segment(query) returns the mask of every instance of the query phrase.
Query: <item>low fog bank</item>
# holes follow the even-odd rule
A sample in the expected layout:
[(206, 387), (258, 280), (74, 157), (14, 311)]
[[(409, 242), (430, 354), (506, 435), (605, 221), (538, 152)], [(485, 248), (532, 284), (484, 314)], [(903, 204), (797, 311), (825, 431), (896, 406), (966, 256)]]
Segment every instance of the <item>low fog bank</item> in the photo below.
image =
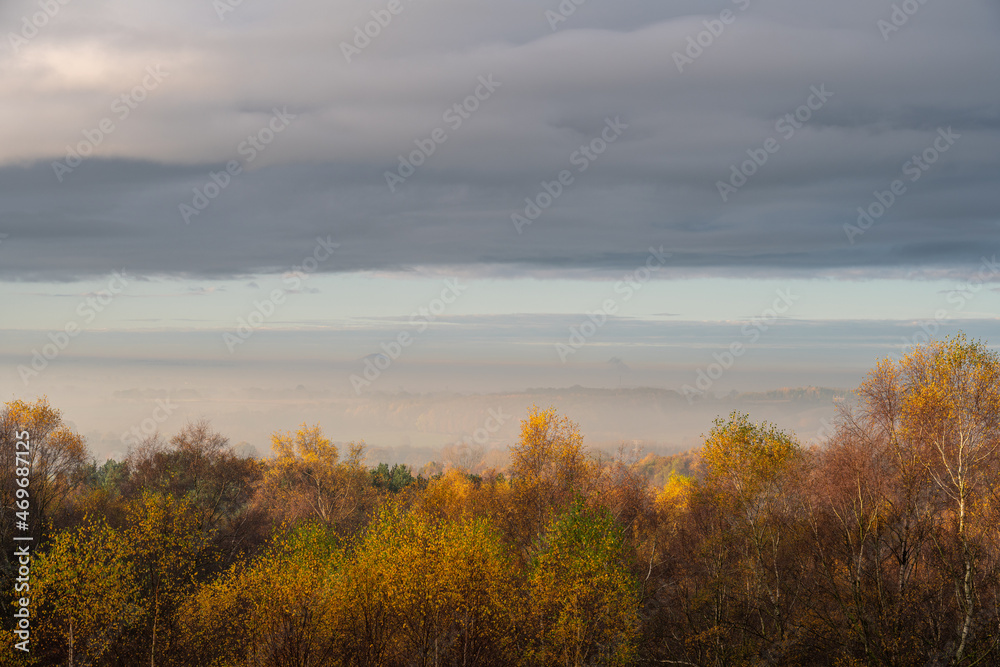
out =
[[(68, 367), (50, 374), (45, 392), (53, 406), (63, 410), (66, 420), (85, 436), (96, 459), (122, 458), (138, 438), (157, 432), (168, 438), (190, 420), (207, 419), (245, 455), (269, 456), (271, 434), (277, 430), (293, 430), (301, 423), (320, 423), (328, 437), (339, 443), (365, 440), (368, 464), (404, 463), (418, 470), (431, 461), (481, 468), (505, 466), (508, 446), (518, 438), (520, 422), (532, 405), (554, 408), (578, 423), (588, 446), (613, 453), (623, 445), (632, 453), (672, 454), (698, 446), (716, 418), (736, 410), (748, 412), (753, 419), (773, 421), (805, 442), (816, 440), (836, 412), (836, 403), (849, 395), (847, 390), (806, 388), (710, 395), (691, 401), (675, 390), (660, 388), (543, 388), (487, 393), (444, 391), (414, 393), (405, 391), (364, 393), (359, 396), (305, 382), (287, 387), (255, 387), (240, 369), (213, 375), (187, 368), (86, 369)], [(43, 392), (5, 392), (4, 400), (35, 397)]]

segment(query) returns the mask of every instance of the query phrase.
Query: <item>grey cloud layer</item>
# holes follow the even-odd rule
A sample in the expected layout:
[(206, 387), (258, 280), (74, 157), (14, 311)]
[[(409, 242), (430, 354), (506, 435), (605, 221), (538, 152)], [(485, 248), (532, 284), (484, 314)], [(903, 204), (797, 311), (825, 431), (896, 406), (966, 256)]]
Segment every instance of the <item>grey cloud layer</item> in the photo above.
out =
[[(891, 3), (754, 1), (744, 13), (725, 2), (647, 3), (588, 0), (553, 33), (543, 13), (559, 4), (403, 0), (403, 11), (348, 65), (339, 46), (384, 3), (258, 2), (245, 2), (220, 21), (210, 3), (101, 2), (96, 8), (69, 3), (26, 45), (0, 52), (0, 94), (18, 103), (0, 105), (0, 233), (0, 278), (76, 277), (126, 267), (132, 272), (219, 276), (283, 270), (300, 262), (320, 234), (341, 242), (343, 254), (320, 271), (377, 270), (452, 265), (507, 271), (635, 268), (652, 245), (670, 250), (674, 267), (711, 272), (823, 269), (841, 272), (969, 267), (997, 249), (1000, 226), (1000, 39), (1000, 11), (986, 1), (952, 4), (930, 0), (886, 41), (875, 23), (890, 16)], [(852, 245), (842, 227), (901, 175), (902, 165), (948, 127), (962, 136)], [(509, 217), (566, 168), (574, 172), (573, 184), (519, 236)], [(726, 7), (736, 10), (735, 21), (680, 74), (672, 56)], [(440, 126), (449, 138), (392, 194), (383, 175)], [(233, 158), (246, 168), (186, 225), (177, 209)], [(51, 165), (106, 116), (116, 124), (91, 156), (58, 181)], [(781, 148), (724, 203), (715, 185), (773, 136)], [(607, 118), (620, 117), (630, 128), (582, 173), (570, 163), (572, 153), (599, 135)], [(502, 86), (456, 130), (443, 121), (442, 112), (474, 92), (479, 77), (492, 74)], [(170, 74), (122, 121), (111, 109), (113, 100), (140, 84), (149, 65), (159, 65)], [(248, 163), (237, 147), (269, 122), (274, 106), (297, 117)], [(811, 86), (823, 86), (834, 95), (786, 140), (774, 123), (807, 101)], [(19, 1), (0, 8), (0, 26), (13, 31), (38, 5)]]

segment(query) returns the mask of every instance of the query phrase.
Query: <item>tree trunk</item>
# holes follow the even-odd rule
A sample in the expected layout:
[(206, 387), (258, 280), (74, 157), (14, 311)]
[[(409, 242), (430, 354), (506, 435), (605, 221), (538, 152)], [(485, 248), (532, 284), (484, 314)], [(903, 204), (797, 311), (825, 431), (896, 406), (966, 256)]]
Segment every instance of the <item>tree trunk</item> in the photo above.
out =
[(155, 595), (154, 608), (154, 619), (152, 631), (151, 651), (150, 658), (150, 667), (155, 667), (155, 652), (156, 634), (158, 615), (158, 590)]

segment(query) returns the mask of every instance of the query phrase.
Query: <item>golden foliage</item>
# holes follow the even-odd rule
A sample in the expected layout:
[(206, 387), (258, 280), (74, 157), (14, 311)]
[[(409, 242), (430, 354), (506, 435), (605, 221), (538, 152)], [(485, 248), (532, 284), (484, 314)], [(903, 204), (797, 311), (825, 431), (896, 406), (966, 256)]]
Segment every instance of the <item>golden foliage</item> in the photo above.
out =
[(265, 553), (247, 567), (235, 566), (215, 581), (203, 587), (185, 602), (179, 613), (185, 643), (190, 654), (199, 655), (204, 665), (258, 665), (295, 664), (304, 667), (327, 664), (336, 646), (336, 634), (333, 620), (332, 579), (341, 565), (342, 553), (334, 536), (321, 526), (306, 524), (291, 532), (279, 535)]
[(350, 443), (348, 459), (340, 462), (338, 447), (324, 436), (318, 424), (312, 427), (302, 424), (295, 434), (276, 432), (272, 435), (272, 446), (275, 455), (265, 473), (263, 487), (263, 496), (287, 508), (286, 518), (294, 520), (311, 516), (330, 526), (336, 526), (352, 515), (363, 502), (369, 483), (369, 473), (362, 466), (364, 455), (364, 443)]
[(118, 636), (142, 615), (139, 599), (140, 591), (130, 558), (128, 542), (122, 534), (103, 523), (85, 518), (83, 524), (74, 529), (57, 534), (36, 562), (32, 572), (35, 580), (34, 597), (35, 609), (44, 610), (39, 616), (44, 621), (38, 632), (46, 641), (56, 645), (82, 664), (99, 661)]
[(538, 551), (532, 560), (528, 577), (528, 589), (531, 614), (529, 621), (534, 632), (529, 647), (526, 664), (580, 666), (589, 664), (616, 665), (630, 664), (636, 656), (636, 641), (638, 637), (640, 592), (638, 584), (631, 576), (625, 561), (624, 548), (620, 534), (621, 530), (606, 511), (592, 511), (577, 503), (550, 526)]
[(598, 466), (587, 460), (583, 447), (583, 439), (577, 424), (565, 417), (559, 417), (554, 407), (543, 410), (534, 405), (521, 423), (520, 439), (511, 448), (511, 474), (514, 500), (519, 509), (516, 523), (511, 530), (525, 552), (534, 535), (542, 531), (552, 514), (568, 507), (576, 494), (587, 494)]

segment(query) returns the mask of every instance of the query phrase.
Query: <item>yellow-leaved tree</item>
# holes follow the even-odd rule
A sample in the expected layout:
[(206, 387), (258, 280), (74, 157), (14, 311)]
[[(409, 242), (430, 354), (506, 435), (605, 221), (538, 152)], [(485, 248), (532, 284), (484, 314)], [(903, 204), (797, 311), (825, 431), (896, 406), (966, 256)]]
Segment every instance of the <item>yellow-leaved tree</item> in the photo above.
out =
[(338, 577), (336, 601), (345, 639), (344, 656), (359, 665), (408, 664), (497, 665), (510, 664), (513, 632), (511, 604), (515, 601), (511, 560), (499, 534), (486, 519), (467, 517), (446, 522), (425, 512), (406, 512), (395, 504), (384, 507), (360, 540)]
[(189, 499), (178, 499), (163, 493), (146, 493), (126, 506), (127, 527), (122, 533), (130, 556), (138, 589), (137, 600), (143, 607), (143, 631), (134, 634), (133, 650), (153, 667), (175, 651), (178, 638), (175, 611), (185, 598), (193, 592), (204, 569), (210, 569), (215, 556), (210, 552), (211, 535), (201, 530), (198, 511)]
[(675, 524), (678, 516), (684, 513), (688, 508), (692, 495), (696, 488), (694, 479), (672, 471), (661, 489), (657, 494), (655, 500), (655, 508), (659, 516), (660, 524), (665, 525)]
[(525, 611), (525, 625), (531, 629), (522, 663), (529, 665), (561, 665), (569, 667), (588, 665), (629, 665), (636, 657), (639, 622), (640, 586), (630, 574), (620, 527), (607, 510), (590, 510), (578, 501), (552, 522), (529, 565), (528, 584), (529, 596)]
[(85, 518), (83, 523), (74, 529), (62, 531), (53, 536), (33, 568), (35, 610), (40, 621), (38, 646), (43, 647), (44, 657), (53, 664), (97, 664), (127, 630), (142, 617), (142, 609), (137, 603), (139, 590), (128, 552), (128, 545), (122, 534), (103, 523)]
[(306, 523), (289, 532), (280, 532), (266, 551), (249, 565), (235, 566), (215, 581), (204, 586), (188, 599), (179, 610), (180, 628), (188, 659), (202, 665), (293, 665), (309, 667), (336, 663), (343, 642), (333, 615), (335, 611), (333, 577), (341, 566), (343, 555), (335, 535), (326, 527), (313, 523)]
[(997, 538), (998, 502), (997, 485), (1000, 466), (1000, 355), (978, 342), (971, 342), (961, 335), (952, 339), (918, 347), (898, 363), (895, 401), (900, 407), (896, 438), (900, 446), (916, 452), (952, 518), (947, 523), (948, 531), (935, 537), (935, 548), (941, 560), (941, 566), (955, 588), (958, 613), (957, 641), (953, 654), (956, 664), (965, 660), (974, 638), (977, 606), (983, 604), (976, 592), (984, 577), (991, 579), (1000, 573), (996, 553), (990, 554), (989, 544)]
[[(19, 565), (17, 558), (12, 558), (15, 533), (22, 537), (32, 537), (33, 549), (38, 549), (48, 535), (54, 520), (62, 516), (74, 492), (84, 481), (90, 468), (88, 452), (83, 438), (64, 423), (61, 412), (51, 406), (46, 397), (32, 401), (16, 400), (5, 403), (0, 410), (0, 544), (6, 545), (0, 552), (0, 606), (5, 608), (14, 596), (15, 578)], [(23, 656), (21, 651), (14, 648), (15, 636), (4, 627), (0, 631), (0, 651), (10, 649), (0, 661), (21, 664), (33, 660), (36, 656)], [(28, 480), (26, 489), (16, 483), (16, 478), (23, 478), (25, 472)]]
[(512, 532), (524, 552), (544, 529), (552, 515), (568, 508), (576, 494), (586, 494), (593, 480), (595, 469), (587, 460), (583, 447), (583, 438), (576, 423), (565, 417), (559, 417), (554, 407), (545, 410), (533, 405), (526, 419), (522, 420), (520, 438), (511, 448), (511, 471), (514, 507)]
[(716, 419), (701, 451), (704, 476), (691, 490), (681, 494), (692, 518), (682, 539), (692, 546), (687, 554), (681, 544), (683, 567), (694, 576), (678, 578), (686, 607), (679, 615), (689, 624), (694, 639), (685, 643), (685, 659), (696, 663), (713, 654), (737, 665), (766, 650), (793, 664), (795, 656), (784, 655), (798, 598), (795, 592), (801, 572), (795, 526), (799, 480), (804, 456), (794, 439), (772, 424), (752, 422), (747, 414), (733, 412), (728, 419)]
[(269, 461), (265, 473), (261, 496), (266, 501), (273, 502), (284, 508), (285, 518), (293, 521), (311, 516), (348, 534), (353, 533), (360, 525), (360, 512), (370, 493), (370, 473), (363, 467), (364, 443), (350, 443), (348, 458), (341, 462), (337, 446), (326, 437), (318, 424), (310, 428), (303, 423), (295, 433), (275, 432), (272, 436), (273, 459)]

